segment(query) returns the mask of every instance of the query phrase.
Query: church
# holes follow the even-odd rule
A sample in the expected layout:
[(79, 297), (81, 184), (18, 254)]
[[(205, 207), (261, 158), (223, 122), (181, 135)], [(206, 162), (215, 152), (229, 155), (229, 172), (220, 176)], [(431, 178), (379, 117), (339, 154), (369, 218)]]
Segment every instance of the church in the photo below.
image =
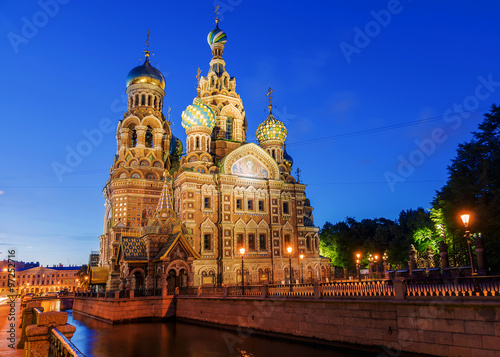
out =
[(170, 107), (166, 119), (163, 113), (165, 80), (161, 72), (152, 66), (149, 57), (149, 32), (143, 64), (132, 69), (127, 76), (126, 87), (129, 108), (117, 126), (117, 150), (104, 191), (105, 213), (97, 267), (93, 267), (92, 283), (105, 285), (107, 290), (118, 290), (127, 282), (133, 289), (172, 288), (209, 284), (222, 285), (249, 284), (280, 284), (298, 282), (326, 281), (329, 277), (329, 259), (319, 255), (319, 228), (314, 226), (311, 204), (305, 194), (306, 185), (292, 176), (293, 160), (286, 150), (287, 129), (283, 123), (272, 115), (271, 88), (267, 94), (269, 98), (269, 114), (258, 127), (256, 134), (258, 145), (247, 141), (247, 120), (242, 100), (236, 91), (236, 80), (227, 73), (223, 53), (228, 37), (221, 29), (217, 17), (215, 28), (208, 35), (207, 40), (211, 50), (210, 68), (206, 76), (198, 76), (197, 95), (182, 113), (182, 124), (187, 136), (185, 145), (171, 132)]

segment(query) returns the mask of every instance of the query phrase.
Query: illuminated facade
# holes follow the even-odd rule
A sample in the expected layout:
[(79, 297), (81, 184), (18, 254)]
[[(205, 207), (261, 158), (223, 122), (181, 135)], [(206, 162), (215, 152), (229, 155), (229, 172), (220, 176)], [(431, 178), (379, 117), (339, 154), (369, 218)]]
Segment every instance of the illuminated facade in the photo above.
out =
[(240, 248), (244, 247), (245, 282), (251, 284), (285, 282), (289, 277), (289, 256), (286, 248), (292, 247), (292, 277), (298, 281), (302, 265), (304, 280), (310, 282), (328, 278), (328, 259), (319, 256), (319, 229), (313, 225), (312, 208), (305, 194), (306, 185), (298, 182), (291, 174), (293, 161), (284, 148), (287, 133), (285, 125), (273, 116), (269, 89), (269, 115), (259, 126), (256, 134), (259, 144), (247, 143), (247, 120), (242, 100), (236, 91), (236, 80), (228, 74), (222, 55), (228, 37), (217, 27), (207, 35), (212, 57), (207, 75), (199, 77), (197, 96), (182, 114), (182, 125), (188, 135), (184, 154), (182, 143), (171, 133), (170, 122), (162, 114), (165, 84), (162, 74), (150, 64), (147, 49), (145, 63), (131, 70), (127, 79), (128, 110), (117, 127), (117, 151), (104, 192), (106, 202), (103, 233), (100, 237), (100, 269), (108, 270), (107, 289), (114, 290), (125, 286), (137, 288), (167, 287), (208, 284), (235, 284), (241, 281), (241, 259)]
[[(47, 292), (57, 292), (61, 290), (66, 289), (71, 292), (75, 291), (81, 285), (77, 274), (80, 268), (75, 266), (70, 267), (37, 267), (29, 269), (17, 271), (15, 273), (15, 287), (16, 293), (21, 294), (31, 293), (40, 294)], [(7, 268), (4, 268), (0, 273), (0, 295), (9, 294), (8, 282), (9, 280)]]

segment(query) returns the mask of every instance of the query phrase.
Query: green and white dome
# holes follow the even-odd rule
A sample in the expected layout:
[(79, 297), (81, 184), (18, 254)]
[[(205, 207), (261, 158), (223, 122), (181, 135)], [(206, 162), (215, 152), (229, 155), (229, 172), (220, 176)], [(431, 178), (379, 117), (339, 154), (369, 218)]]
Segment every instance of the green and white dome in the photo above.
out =
[(207, 105), (203, 103), (200, 99), (196, 98), (195, 99), (192, 104), (187, 107), (182, 113), (182, 125), (184, 129), (187, 129), (196, 126), (204, 126), (213, 129), (216, 123), (215, 115), (211, 108)]
[(256, 136), (259, 143), (269, 140), (279, 140), (284, 142), (287, 136), (287, 130), (285, 126), (282, 122), (278, 120), (270, 113), (267, 119), (259, 125), (256, 132)]

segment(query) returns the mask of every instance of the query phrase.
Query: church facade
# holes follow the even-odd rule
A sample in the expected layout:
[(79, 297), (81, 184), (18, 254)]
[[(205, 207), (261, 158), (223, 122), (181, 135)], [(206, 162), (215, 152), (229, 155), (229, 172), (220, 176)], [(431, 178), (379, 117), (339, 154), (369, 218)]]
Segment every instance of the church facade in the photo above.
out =
[(242, 274), (245, 284), (286, 283), (290, 280), (309, 282), (329, 279), (329, 260), (319, 255), (319, 228), (314, 226), (311, 206), (305, 194), (306, 187), (292, 176), (293, 161), (284, 147), (287, 133), (285, 125), (273, 116), (269, 89), (269, 115), (258, 127), (256, 134), (259, 145), (247, 142), (247, 120), (242, 100), (236, 91), (236, 80), (228, 74), (222, 54), (228, 38), (216, 22), (216, 27), (207, 37), (212, 53), (209, 72), (199, 78), (196, 99), (182, 112), (182, 125), (187, 135), (185, 147), (171, 132), (170, 119), (163, 115), (165, 81), (162, 73), (151, 65), (147, 48), (145, 63), (129, 71), (127, 82), (128, 109), (117, 128), (117, 150), (108, 181), (103, 191), (105, 199), (105, 213), (103, 232), (100, 238), (99, 268), (108, 278), (97, 283), (106, 284), (106, 289), (115, 290), (126, 286), (133, 288), (167, 288), (213, 284), (241, 284)]

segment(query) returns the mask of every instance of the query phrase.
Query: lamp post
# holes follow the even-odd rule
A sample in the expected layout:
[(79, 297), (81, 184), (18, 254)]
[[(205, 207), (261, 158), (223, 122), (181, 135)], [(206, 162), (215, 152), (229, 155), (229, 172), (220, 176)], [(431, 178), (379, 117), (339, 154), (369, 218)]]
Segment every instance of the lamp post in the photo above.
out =
[(379, 259), (378, 255), (374, 255), (374, 257), (375, 271), (377, 279), (379, 279), (379, 275), (378, 262), (378, 257)]
[(241, 273), (242, 289), (242, 295), (244, 295), (244, 263), (243, 256), (244, 258), (245, 249), (243, 246), (241, 249), (240, 247), (240, 252), (242, 259)]
[(460, 216), (465, 227), (465, 237), (467, 241), (469, 255), (471, 270), (471, 275), (475, 275), (475, 271), (473, 258), (471, 246), (470, 233), (468, 226), (470, 215), (468, 214), (464, 214)]
[(299, 258), (300, 256), (301, 270), (301, 284), (304, 284), (303, 279), (303, 262), (304, 254), (300, 254)]
[(293, 291), (292, 284), (292, 270), (291, 259), (292, 247), (290, 246), (286, 248), (288, 249), (287, 250), (289, 258), (289, 279), (290, 291)]
[(356, 255), (357, 260), (356, 258), (356, 266), (358, 281), (361, 281), (360, 268), (360, 259), (361, 255), (362, 254), (358, 253)]

